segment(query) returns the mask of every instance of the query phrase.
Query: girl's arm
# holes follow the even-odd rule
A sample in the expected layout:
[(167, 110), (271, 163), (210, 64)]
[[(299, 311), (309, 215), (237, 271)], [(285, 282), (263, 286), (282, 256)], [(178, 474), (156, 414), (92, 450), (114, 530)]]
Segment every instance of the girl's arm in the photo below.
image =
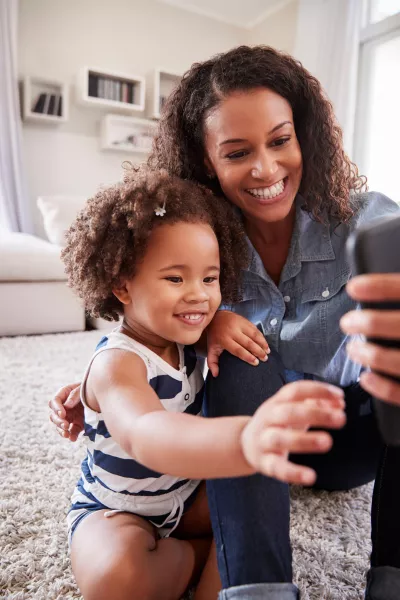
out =
[(126, 452), (139, 462), (156, 471), (186, 478), (197, 479), (242, 476), (259, 471), (290, 482), (311, 483), (311, 470), (290, 463), (287, 459), (289, 452), (325, 452), (331, 447), (331, 437), (325, 432), (306, 431), (310, 426), (337, 428), (344, 425), (343, 401), (341, 391), (323, 384), (311, 382), (290, 385), (263, 404), (254, 417), (224, 417), (211, 419), (185, 414), (168, 412), (163, 407), (159, 399), (147, 381), (146, 367), (139, 357), (130, 353), (112, 350), (99, 354), (93, 362), (87, 385), (87, 397), (94, 396), (103, 415), (110, 433)]

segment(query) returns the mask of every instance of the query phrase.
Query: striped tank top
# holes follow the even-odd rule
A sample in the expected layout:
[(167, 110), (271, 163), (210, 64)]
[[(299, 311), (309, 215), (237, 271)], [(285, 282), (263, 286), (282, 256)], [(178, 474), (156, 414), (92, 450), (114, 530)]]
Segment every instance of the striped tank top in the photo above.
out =
[(198, 361), (193, 347), (178, 345), (180, 368), (177, 370), (152, 351), (121, 332), (114, 330), (100, 341), (85, 373), (81, 388), (81, 397), (84, 408), (84, 433), (87, 446), (87, 454), (81, 465), (81, 476), (71, 500), (84, 497), (91, 501), (95, 500), (110, 510), (131, 512), (147, 518), (170, 514), (172, 518), (177, 511), (182, 513), (182, 506), (199, 485), (199, 481), (158, 473), (137, 462), (121, 448), (108, 431), (102, 415), (88, 407), (85, 398), (85, 385), (93, 360), (99, 353), (112, 349), (120, 349), (134, 353), (142, 358), (146, 366), (149, 385), (155, 390), (164, 408), (168, 411), (200, 415), (202, 406), (204, 382), (200, 361)]

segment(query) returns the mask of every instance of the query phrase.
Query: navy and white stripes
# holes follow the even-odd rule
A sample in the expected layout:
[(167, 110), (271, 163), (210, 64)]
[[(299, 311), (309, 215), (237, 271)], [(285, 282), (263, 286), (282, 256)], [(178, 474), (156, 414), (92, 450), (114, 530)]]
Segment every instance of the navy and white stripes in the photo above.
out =
[(146, 366), (149, 383), (158, 395), (162, 404), (167, 411), (200, 415), (202, 406), (204, 381), (193, 347), (178, 346), (180, 358), (180, 370), (175, 369), (146, 347), (118, 331), (114, 331), (101, 340), (85, 374), (82, 385), (82, 399), (85, 409), (85, 434), (87, 446), (87, 455), (82, 463), (81, 476), (72, 498), (72, 505), (68, 520), (71, 527), (74, 513), (81, 515), (83, 506), (87, 504), (87, 510), (91, 510), (95, 502), (101, 508), (131, 512), (149, 518), (173, 515), (197, 488), (199, 482), (156, 472), (135, 461), (120, 447), (110, 434), (101, 414), (90, 409), (85, 402), (85, 384), (93, 359), (98, 353), (117, 348), (132, 352), (141, 357)]

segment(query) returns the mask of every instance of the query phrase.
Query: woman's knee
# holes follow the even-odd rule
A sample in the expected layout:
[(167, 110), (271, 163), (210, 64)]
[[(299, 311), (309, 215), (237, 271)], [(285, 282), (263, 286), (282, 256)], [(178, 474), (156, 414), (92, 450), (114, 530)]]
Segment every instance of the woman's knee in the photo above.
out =
[(207, 377), (206, 388), (206, 414), (211, 417), (244, 414), (252, 415), (262, 402), (273, 395), (285, 384), (283, 364), (277, 352), (272, 350), (266, 363), (260, 362), (258, 366), (253, 366), (225, 351), (220, 357), (219, 366), (219, 375), (215, 378), (209, 373)]

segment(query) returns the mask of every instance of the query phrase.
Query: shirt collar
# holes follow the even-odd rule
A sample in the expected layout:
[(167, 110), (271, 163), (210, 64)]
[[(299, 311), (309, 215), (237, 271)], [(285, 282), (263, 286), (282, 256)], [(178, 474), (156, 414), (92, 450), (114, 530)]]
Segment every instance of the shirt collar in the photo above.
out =
[[(300, 271), (302, 262), (334, 260), (335, 256), (331, 241), (330, 232), (330, 224), (315, 221), (308, 212), (303, 209), (304, 200), (299, 193), (295, 199), (296, 207), (296, 212), (295, 223), (290, 247), (287, 260), (282, 273), (281, 279), (281, 283), (295, 276)], [(251, 258), (248, 270), (258, 275), (265, 277), (266, 273), (260, 257), (249, 239), (247, 237)]]

